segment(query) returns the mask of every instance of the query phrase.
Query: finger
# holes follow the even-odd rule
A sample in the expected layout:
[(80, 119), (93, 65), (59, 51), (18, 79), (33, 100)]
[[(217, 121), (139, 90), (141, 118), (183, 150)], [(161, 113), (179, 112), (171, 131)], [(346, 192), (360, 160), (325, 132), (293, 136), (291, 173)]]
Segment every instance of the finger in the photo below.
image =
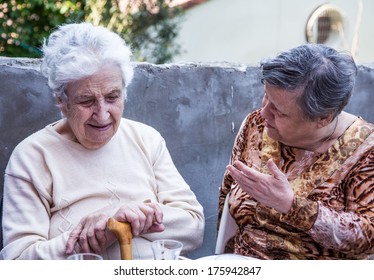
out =
[(240, 161), (235, 161), (234, 163), (237, 167), (251, 182), (252, 183), (257, 183), (263, 180), (264, 178), (264, 174), (261, 172), (259, 167), (253, 164), (252, 165), (251, 167), (250, 167), (242, 162)]
[(87, 229), (85, 226), (82, 231), (79, 237), (79, 238), (78, 242), (82, 250), (82, 252), (87, 253), (91, 252), (90, 251), (90, 247), (88, 243), (88, 236)]
[(273, 159), (269, 159), (267, 163), (267, 166), (270, 172), (274, 177), (274, 178), (279, 179), (283, 178), (284, 176), (284, 174), (282, 173), (274, 162)]
[(161, 232), (165, 230), (165, 226), (162, 224), (153, 224), (149, 229), (148, 231), (151, 232)]
[(145, 220), (144, 225), (142, 231), (142, 232), (146, 233), (150, 227), (154, 224), (154, 208), (152, 207), (148, 204), (145, 204), (140, 206), (140, 209), (143, 213), (145, 217)]
[(163, 213), (161, 209), (161, 208), (158, 203), (151, 203), (147, 204), (153, 209), (153, 224), (158, 223), (160, 224), (163, 223)]
[(231, 175), (236, 182), (240, 184), (240, 183), (244, 183), (249, 180), (254, 181), (245, 173), (240, 169), (240, 166), (236, 166), (230, 165), (226, 167), (229, 171)]
[[(124, 222), (133, 223), (135, 222), (135, 218), (136, 216), (134, 212), (126, 205), (122, 206), (121, 206), (119, 210), (114, 214), (113, 218), (120, 222)], [(137, 225), (133, 224), (132, 227), (134, 227)]]
[(104, 244), (106, 241), (107, 243), (107, 235), (105, 234), (109, 233), (107, 231), (107, 219), (103, 220), (101, 220), (97, 223), (95, 232), (96, 238), (99, 243), (100, 244)]
[(70, 254), (73, 253), (75, 244), (76, 244), (77, 240), (78, 240), (83, 227), (82, 224), (78, 224), (78, 226), (74, 229), (72, 231), (69, 236), (66, 246), (66, 254)]
[(66, 254), (69, 254), (73, 253), (74, 249), (74, 247), (78, 239), (78, 237), (74, 237), (74, 238), (69, 237), (68, 241), (66, 245), (65, 250)]
[(82, 248), (80, 246), (78, 242), (76, 242), (74, 246), (74, 248), (72, 253), (81, 253), (82, 252)]
[(163, 221), (163, 213), (160, 207), (157, 203), (152, 203), (150, 199), (148, 199), (143, 202), (149, 205), (149, 206), (153, 208), (154, 212), (154, 218), (153, 223), (162, 223)]
[(101, 253), (101, 247), (96, 237), (96, 232), (98, 231), (94, 225), (91, 225), (88, 230), (87, 233), (87, 238), (89, 250), (94, 252), (97, 253)]
[(139, 218), (139, 214), (134, 211), (133, 209), (129, 208), (127, 208), (122, 214), (121, 216), (123, 216), (123, 220), (124, 222), (128, 222), (131, 224), (132, 232), (134, 236), (138, 236), (140, 233), (142, 228), (142, 224)]
[(238, 182), (241, 176), (243, 176), (243, 175), (237, 168), (232, 165), (228, 165), (226, 168), (229, 172), (229, 173), (234, 180)]
[(163, 211), (162, 211), (160, 206), (158, 204), (154, 203), (153, 205), (152, 203), (152, 207), (154, 207), (154, 215), (156, 222), (156, 223), (161, 224), (163, 223)]
[(139, 224), (138, 231), (138, 235), (147, 230), (153, 223), (153, 212), (154, 214), (153, 208), (152, 208), (145, 204), (140, 204), (142, 205), (137, 204), (132, 206), (133, 207), (132, 209), (136, 215), (136, 219), (137, 219)]
[(252, 163), (252, 166), (250, 167), (241, 161), (237, 160), (238, 161), (235, 161), (233, 165), (238, 169), (248, 176), (255, 176), (261, 174), (262, 174), (259, 170), (260, 168)]

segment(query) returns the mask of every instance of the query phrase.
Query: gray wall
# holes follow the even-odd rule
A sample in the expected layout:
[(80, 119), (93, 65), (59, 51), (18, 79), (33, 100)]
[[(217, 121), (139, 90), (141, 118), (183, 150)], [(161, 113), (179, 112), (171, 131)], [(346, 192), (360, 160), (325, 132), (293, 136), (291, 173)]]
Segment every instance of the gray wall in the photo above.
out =
[[(139, 63), (136, 68), (134, 80), (128, 90), (128, 100), (125, 107), (124, 117), (143, 122), (155, 128), (164, 136), (175, 164), (193, 190), (205, 209), (206, 227), (203, 247), (189, 256), (193, 258), (214, 253), (216, 226), (218, 190), (225, 167), (228, 162), (234, 139), (244, 117), (251, 111), (259, 107), (262, 96), (262, 86), (259, 82), (259, 72), (257, 67), (224, 63), (206, 64), (181, 64), (155, 65)], [(39, 60), (0, 58), (0, 170), (4, 170), (14, 146), (31, 133), (60, 118), (60, 114), (49, 91), (45, 79), (39, 74)], [(374, 66), (359, 66), (359, 74), (354, 94), (347, 110), (374, 123), (374, 117), (371, 107), (374, 101), (374, 97), (371, 93), (374, 81)], [(4, 185), (2, 175), (0, 185)]]

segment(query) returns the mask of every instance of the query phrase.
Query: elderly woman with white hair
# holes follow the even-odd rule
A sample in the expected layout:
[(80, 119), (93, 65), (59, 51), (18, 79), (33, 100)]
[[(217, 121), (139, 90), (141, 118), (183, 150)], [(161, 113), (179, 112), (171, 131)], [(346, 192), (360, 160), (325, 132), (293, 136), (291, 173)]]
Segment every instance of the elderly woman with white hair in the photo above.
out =
[(133, 259), (152, 259), (150, 242), (156, 239), (175, 239), (183, 243), (185, 253), (200, 247), (204, 229), (203, 209), (188, 185), (180, 175), (173, 163), (163, 138), (156, 130), (144, 124), (123, 118), (126, 89), (133, 77), (133, 69), (131, 61), (131, 51), (120, 36), (104, 28), (85, 23), (61, 25), (43, 44), (42, 72), (55, 96), (63, 118), (26, 138), (13, 151), (5, 172), (3, 226), (4, 246), (0, 255), (5, 259), (65, 259), (74, 252), (90, 252), (102, 255), (104, 259), (120, 259), (120, 250), (115, 235), (106, 228), (109, 217), (131, 224), (133, 236)]

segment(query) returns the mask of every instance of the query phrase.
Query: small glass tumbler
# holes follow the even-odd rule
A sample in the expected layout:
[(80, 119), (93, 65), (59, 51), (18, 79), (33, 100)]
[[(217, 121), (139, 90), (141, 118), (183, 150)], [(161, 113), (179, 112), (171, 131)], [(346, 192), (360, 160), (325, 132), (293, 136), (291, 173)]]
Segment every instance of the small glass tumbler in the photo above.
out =
[(175, 240), (154, 240), (151, 245), (153, 253), (154, 259), (157, 260), (177, 260), (182, 250), (183, 246), (184, 245), (180, 242)]
[(69, 255), (67, 259), (70, 260), (103, 260), (102, 256), (96, 254), (90, 253), (79, 253), (75, 254)]

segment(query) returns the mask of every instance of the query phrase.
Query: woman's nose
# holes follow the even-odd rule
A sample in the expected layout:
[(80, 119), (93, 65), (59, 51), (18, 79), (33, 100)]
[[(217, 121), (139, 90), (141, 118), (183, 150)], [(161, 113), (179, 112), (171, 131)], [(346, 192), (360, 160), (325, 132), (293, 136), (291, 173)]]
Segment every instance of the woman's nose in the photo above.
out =
[(265, 97), (262, 101), (262, 107), (260, 113), (263, 118), (267, 120), (271, 120), (275, 117), (274, 116), (272, 109), (272, 106), (268, 99), (265, 99)]
[(109, 104), (108, 104), (104, 101), (97, 101), (94, 112), (94, 116), (96, 121), (100, 122), (104, 121), (108, 119), (110, 115), (109, 110)]
[(261, 116), (266, 119), (269, 119), (270, 115), (269, 108), (269, 103), (266, 98), (263, 98), (262, 103), (262, 107), (260, 111)]

